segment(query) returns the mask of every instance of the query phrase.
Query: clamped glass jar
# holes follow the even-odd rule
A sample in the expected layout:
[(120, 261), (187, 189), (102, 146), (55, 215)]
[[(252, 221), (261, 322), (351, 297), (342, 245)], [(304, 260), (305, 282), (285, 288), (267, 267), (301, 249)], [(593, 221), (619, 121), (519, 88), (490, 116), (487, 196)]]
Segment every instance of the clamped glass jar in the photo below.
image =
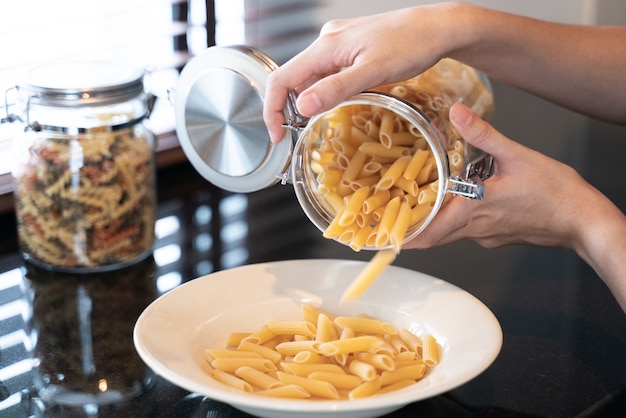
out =
[(149, 114), (154, 101), (152, 96), (144, 92), (144, 71), (122, 67), (108, 62), (83, 61), (46, 65), (32, 69), (21, 84), (7, 91), (5, 101), (7, 120), (24, 128), (14, 139), (14, 191), (19, 243), (25, 259), (42, 267), (61, 271), (82, 272), (109, 270), (135, 263), (151, 253), (153, 243), (156, 206), (154, 151), (154, 138), (143, 122)]
[(492, 158), (466, 143), (451, 125), (448, 116), (450, 105), (461, 100), (483, 118), (490, 119), (493, 111), (493, 96), (488, 79), (476, 70), (452, 59), (445, 59), (415, 78), (358, 94), (334, 108), (308, 120), (296, 113), (294, 95), (290, 95), (285, 113), (287, 130), (284, 140), (277, 144), (271, 144), (262, 114), (267, 75), (279, 66), (261, 51), (246, 46), (210, 47), (190, 61), (183, 70), (177, 88), (171, 92), (176, 114), (177, 131), (183, 150), (197, 171), (218, 187), (235, 192), (252, 192), (280, 182), (293, 184), (299, 203), (308, 217), (326, 236), (349, 246), (355, 250), (394, 248), (398, 251), (402, 244), (414, 238), (432, 221), (449, 197), (457, 195), (472, 199), (483, 199), (483, 181), (492, 173)]

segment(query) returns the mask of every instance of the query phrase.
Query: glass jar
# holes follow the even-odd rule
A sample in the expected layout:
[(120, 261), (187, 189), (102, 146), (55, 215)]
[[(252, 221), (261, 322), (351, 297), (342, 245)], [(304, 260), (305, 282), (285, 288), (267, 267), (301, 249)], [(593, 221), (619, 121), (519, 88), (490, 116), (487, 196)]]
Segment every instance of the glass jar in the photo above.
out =
[(493, 112), (493, 96), (488, 79), (476, 70), (457, 61), (445, 59), (418, 76), (406, 81), (376, 88), (356, 95), (330, 110), (307, 120), (295, 112), (295, 96), (291, 95), (285, 110), (287, 132), (284, 140), (276, 145), (272, 144), (262, 118), (263, 101), (267, 75), (278, 66), (259, 50), (243, 46), (210, 48), (190, 61), (183, 70), (173, 97), (176, 113), (177, 132), (185, 154), (200, 174), (217, 186), (235, 192), (255, 191), (279, 182), (293, 184), (298, 201), (308, 217), (325, 235), (357, 250), (394, 248), (398, 252), (402, 244), (416, 237), (432, 220), (451, 196), (458, 195), (472, 199), (483, 199), (483, 182), (492, 172), (492, 159), (465, 142), (450, 124), (448, 113), (452, 104), (460, 100), (485, 119), (490, 119)]
[(19, 241), (24, 258), (43, 267), (71, 271), (88, 271), (119, 268), (138, 261), (150, 254), (154, 240), (155, 211), (156, 207), (154, 148), (154, 138), (142, 121), (148, 116), (153, 102), (152, 97), (144, 92), (143, 80), (144, 72), (105, 62), (88, 61), (53, 64), (35, 68), (28, 73), (24, 82), (8, 92), (15, 98), (15, 112), (7, 118), (23, 125), (25, 130), (14, 139), (14, 191)]

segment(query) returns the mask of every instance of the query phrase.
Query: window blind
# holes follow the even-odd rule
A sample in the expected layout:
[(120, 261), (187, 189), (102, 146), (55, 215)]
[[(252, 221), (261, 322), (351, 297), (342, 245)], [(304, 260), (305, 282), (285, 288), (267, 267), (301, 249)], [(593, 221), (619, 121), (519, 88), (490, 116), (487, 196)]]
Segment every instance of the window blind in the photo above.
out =
[(234, 44), (245, 44), (259, 48), (280, 65), (309, 45), (318, 35), (320, 28), (318, 14), (321, 4), (321, 0), (215, 0), (215, 17), (216, 21), (215, 36), (217, 45)]

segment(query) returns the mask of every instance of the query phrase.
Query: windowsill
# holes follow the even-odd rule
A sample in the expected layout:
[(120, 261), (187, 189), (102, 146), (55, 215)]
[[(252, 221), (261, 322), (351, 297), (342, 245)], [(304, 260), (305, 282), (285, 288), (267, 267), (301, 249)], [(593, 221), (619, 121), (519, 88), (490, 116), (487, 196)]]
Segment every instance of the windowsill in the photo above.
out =
[[(176, 134), (172, 131), (157, 136), (156, 141), (157, 146), (156, 151), (156, 163), (157, 169), (177, 164), (185, 160), (186, 158), (179, 144)], [(0, 215), (14, 210), (13, 193), (13, 182), (11, 173), (0, 174)]]

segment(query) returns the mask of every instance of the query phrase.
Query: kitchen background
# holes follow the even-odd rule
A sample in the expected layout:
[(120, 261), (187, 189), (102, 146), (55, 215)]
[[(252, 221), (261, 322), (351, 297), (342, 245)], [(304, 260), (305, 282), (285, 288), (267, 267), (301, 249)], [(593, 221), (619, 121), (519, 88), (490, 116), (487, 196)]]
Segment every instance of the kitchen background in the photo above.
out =
[[(212, 36), (205, 31), (206, 22), (215, 19), (215, 39), (218, 44), (245, 43), (259, 47), (279, 62), (283, 62), (314, 40), (322, 23), (330, 19), (350, 17), (431, 2), (415, 0), (215, 0), (214, 14), (211, 1), (188, 0), (64, 1), (29, 0), (0, 4), (0, 92), (16, 84), (23, 69), (37, 62), (72, 56), (96, 56), (104, 51), (117, 50), (120, 44), (140, 44), (147, 27), (154, 29), (166, 21), (167, 52), (159, 53), (160, 43), (126, 55), (156, 68), (151, 86), (162, 97), (150, 123), (159, 136), (160, 201), (154, 257), (158, 267), (157, 287), (162, 294), (184, 281), (217, 270), (250, 263), (292, 258), (325, 258), (370, 259), (372, 252), (355, 253), (344, 246), (324, 239), (301, 211), (291, 187), (278, 185), (262, 191), (245, 195), (226, 193), (204, 182), (187, 163), (170, 132), (173, 126), (172, 106), (167, 99), (167, 88), (175, 84), (176, 74), (188, 56), (201, 51)], [(493, 82), (496, 105), (495, 126), (509, 137), (572, 166), (626, 211), (626, 199), (622, 163), (626, 150), (626, 129), (594, 121), (507, 86)], [(563, 278), (589, 268), (571, 251), (518, 246), (486, 250), (471, 242), (459, 242), (442, 248), (403, 252), (395, 264), (426, 273), (456, 284), (472, 293), (480, 293), (482, 302), (497, 309), (499, 300), (516, 298), (498, 287), (498, 277), (519, 277), (519, 287), (535, 287), (538, 295), (552, 294), (546, 300), (546, 310), (550, 311), (549, 304), (565, 300), (587, 303), (583, 289), (567, 285)], [(626, 24), (626, 3), (621, 0), (475, 0), (470, 3), (560, 22), (590, 24)], [(5, 124), (0, 127), (0, 235), (15, 235), (15, 223), (12, 211), (10, 175), (11, 152), (10, 139), (16, 127)], [(15, 249), (0, 247), (0, 267), (15, 267), (0, 275), (0, 292), (14, 287), (21, 279), (20, 260), (2, 254)], [(0, 297), (0, 321), (9, 320), (21, 312), (22, 306), (4, 292)], [(15, 364), (0, 368), (0, 381), (13, 382), (28, 374), (28, 365)], [(99, 35), (89, 35), (81, 10), (88, 7), (90, 20), (102, 17)], [(0, 338), (1, 349), (26, 349), (19, 334)], [(0, 404), (0, 413), (9, 411), (19, 397), (15, 392)], [(165, 64), (152, 62), (155, 56), (173, 58)], [(133, 35), (129, 28), (140, 23), (142, 29)], [(164, 192), (173, 186), (180, 192), (174, 196)], [(122, 36), (133, 36), (133, 42), (123, 42)], [(191, 242), (190, 247), (182, 248), (178, 242)]]

